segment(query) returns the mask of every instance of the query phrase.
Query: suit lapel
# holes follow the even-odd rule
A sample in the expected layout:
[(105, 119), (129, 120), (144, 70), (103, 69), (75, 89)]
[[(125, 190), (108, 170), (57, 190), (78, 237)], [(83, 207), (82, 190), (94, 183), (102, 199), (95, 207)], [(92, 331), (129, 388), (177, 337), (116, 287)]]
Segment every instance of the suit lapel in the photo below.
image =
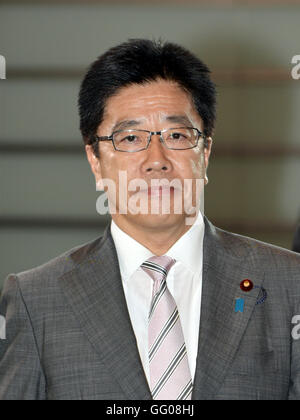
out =
[[(254, 288), (249, 292), (243, 292), (240, 287), (241, 281), (248, 278), (256, 285), (262, 286), (263, 274), (248, 266), (244, 259), (250, 250), (237, 247), (236, 254), (234, 248), (230, 246), (230, 237), (224, 245), (215, 228), (205, 219), (204, 257), (203, 268), (203, 283), (198, 353), (193, 393), (192, 399), (213, 399), (225, 378), (228, 370), (235, 356), (260, 292), (260, 288)], [(244, 312), (235, 312), (235, 305), (238, 298), (244, 299)]]
[(135, 337), (130, 320), (122, 285), (117, 256), (112, 238), (108, 227), (102, 240), (91, 252), (81, 249), (71, 257), (77, 262), (82, 260), (74, 270), (63, 275), (60, 280), (61, 286), (83, 331), (103, 361), (108, 370), (119, 383), (127, 399), (151, 399), (151, 394), (143, 370), (138, 351)]

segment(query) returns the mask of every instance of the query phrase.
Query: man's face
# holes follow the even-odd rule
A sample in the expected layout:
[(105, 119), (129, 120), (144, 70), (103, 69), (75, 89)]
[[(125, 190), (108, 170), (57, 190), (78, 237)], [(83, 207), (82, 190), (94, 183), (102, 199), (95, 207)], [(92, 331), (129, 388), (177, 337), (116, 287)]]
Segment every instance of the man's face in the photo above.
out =
[[(193, 180), (191, 193), (192, 205), (196, 206), (196, 180), (204, 180), (209, 158), (212, 140), (208, 139), (209, 147), (204, 149), (201, 137), (197, 147), (185, 150), (169, 150), (160, 141), (159, 135), (153, 135), (148, 149), (132, 153), (116, 151), (111, 141), (103, 141), (99, 142), (100, 159), (96, 158), (90, 146), (86, 146), (87, 155), (98, 186), (104, 178), (112, 180), (116, 186), (116, 199), (108, 191), (109, 201), (116, 207), (116, 214), (112, 216), (119, 226), (130, 226), (152, 229), (161, 229), (184, 223), (186, 216), (183, 203), (181, 214), (176, 214), (178, 210), (174, 211), (175, 202), (179, 196), (184, 200), (184, 193), (176, 188), (167, 189), (161, 188), (150, 188), (154, 180), (178, 180), (184, 188), (184, 180)], [(140, 129), (158, 132), (165, 129), (185, 126), (194, 127), (203, 132), (203, 122), (196, 110), (190, 97), (184, 90), (175, 83), (160, 80), (142, 85), (133, 85), (123, 88), (115, 95), (109, 98), (106, 105), (103, 121), (97, 131), (97, 136), (110, 136), (114, 131), (122, 129)], [(127, 186), (138, 179), (143, 181), (142, 186), (133, 191), (126, 191), (129, 210), (120, 214), (120, 207), (122, 203), (119, 198), (120, 172), (122, 170), (122, 181), (126, 172)], [(130, 202), (137, 202), (138, 197), (144, 204), (148, 197), (147, 214), (133, 214), (130, 210)], [(162, 210), (162, 202), (166, 194), (170, 200), (170, 211), (166, 215)], [(160, 209), (158, 213), (152, 214), (150, 205), (151, 199)]]

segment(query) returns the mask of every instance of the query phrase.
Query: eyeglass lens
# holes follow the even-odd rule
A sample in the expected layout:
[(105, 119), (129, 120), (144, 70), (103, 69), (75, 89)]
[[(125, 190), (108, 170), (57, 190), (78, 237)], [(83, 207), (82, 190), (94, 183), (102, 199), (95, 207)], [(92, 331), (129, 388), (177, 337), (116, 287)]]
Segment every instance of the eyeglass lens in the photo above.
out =
[[(193, 148), (197, 144), (198, 136), (198, 130), (191, 128), (178, 128), (172, 129), (172, 128), (162, 132), (162, 136), (165, 144), (168, 148), (175, 149), (184, 149)], [(125, 130), (113, 134), (113, 139), (115, 146), (118, 150), (127, 151), (134, 151), (141, 150), (147, 148), (149, 137), (149, 132), (145, 131), (137, 130)]]

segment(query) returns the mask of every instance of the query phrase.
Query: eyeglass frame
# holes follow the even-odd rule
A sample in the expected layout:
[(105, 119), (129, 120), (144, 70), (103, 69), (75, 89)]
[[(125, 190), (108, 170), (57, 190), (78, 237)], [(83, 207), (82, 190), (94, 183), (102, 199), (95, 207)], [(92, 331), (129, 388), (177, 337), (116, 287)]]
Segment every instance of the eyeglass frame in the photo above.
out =
[[(105, 141), (112, 141), (113, 146), (116, 151), (128, 153), (134, 153), (148, 149), (153, 135), (160, 135), (160, 141), (167, 149), (172, 150), (187, 150), (192, 149), (198, 146), (199, 138), (202, 137), (204, 141), (204, 147), (208, 147), (205, 143), (206, 139), (207, 139), (205, 135), (199, 130), (195, 127), (170, 127), (172, 128), (165, 129), (158, 131), (152, 131), (141, 129), (137, 129), (119, 130), (115, 131), (109, 136), (94, 136), (94, 142)], [(183, 128), (196, 130), (198, 135), (195, 146), (190, 147), (181, 149), (173, 148), (168, 147), (163, 138), (162, 133), (163, 133), (169, 130), (181, 129)], [(113, 137), (114, 135), (123, 131), (128, 132), (135, 132), (137, 131), (150, 133), (149, 134), (147, 146), (141, 149), (130, 151), (117, 149), (114, 142)]]

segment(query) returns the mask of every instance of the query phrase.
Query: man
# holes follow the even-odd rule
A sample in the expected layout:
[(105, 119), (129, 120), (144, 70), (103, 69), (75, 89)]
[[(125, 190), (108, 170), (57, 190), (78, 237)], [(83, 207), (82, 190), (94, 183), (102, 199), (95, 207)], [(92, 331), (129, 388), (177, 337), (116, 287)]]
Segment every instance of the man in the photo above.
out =
[[(197, 193), (208, 180), (206, 172), (210, 156), (215, 118), (215, 89), (206, 66), (185, 49), (170, 43), (163, 44), (145, 40), (131, 40), (108, 51), (92, 65), (82, 83), (79, 100), (82, 133), (86, 146), (87, 156), (98, 187), (107, 190), (112, 219), (102, 238), (76, 248), (37, 268), (7, 278), (1, 302), (0, 313), (6, 319), (6, 339), (0, 342), (0, 399), (127, 399), (131, 400), (216, 399), (300, 399), (300, 345), (297, 320), (300, 313), (300, 259), (298, 254), (215, 228), (203, 215), (203, 195)], [(162, 201), (167, 196), (170, 205), (166, 212)], [(119, 188), (126, 174), (125, 189)], [(166, 185), (153, 182), (166, 180)], [(143, 211), (136, 211), (139, 205)]]

